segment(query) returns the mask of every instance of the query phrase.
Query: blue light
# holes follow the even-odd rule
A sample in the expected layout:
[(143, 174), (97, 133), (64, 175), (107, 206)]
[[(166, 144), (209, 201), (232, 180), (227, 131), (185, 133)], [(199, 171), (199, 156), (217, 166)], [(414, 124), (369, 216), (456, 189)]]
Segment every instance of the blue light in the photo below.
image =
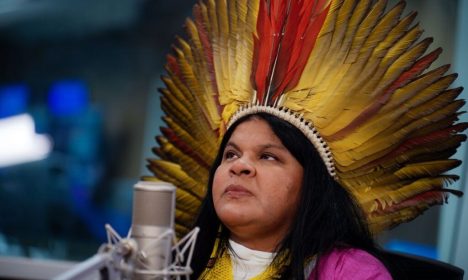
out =
[(438, 256), (436, 248), (432, 246), (416, 243), (407, 241), (399, 240), (392, 240), (387, 243), (386, 243), (384, 247), (389, 250), (394, 251), (405, 253), (407, 253), (428, 258), (434, 259), (438, 259)]
[(48, 103), (50, 111), (55, 115), (60, 116), (75, 115), (80, 113), (85, 110), (88, 105), (88, 90), (84, 82), (79, 80), (62, 80), (54, 83), (51, 87), (48, 97)]
[(28, 99), (29, 95), (29, 88), (24, 84), (15, 84), (13, 85), (7, 85), (0, 87), (0, 118), (2, 118), (24, 113), (26, 112)]

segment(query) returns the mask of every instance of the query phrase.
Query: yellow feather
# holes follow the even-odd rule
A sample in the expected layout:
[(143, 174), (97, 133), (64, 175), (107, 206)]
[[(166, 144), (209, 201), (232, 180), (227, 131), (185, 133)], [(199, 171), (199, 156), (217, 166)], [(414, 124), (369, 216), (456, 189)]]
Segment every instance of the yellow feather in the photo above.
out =
[(383, 41), (379, 43), (374, 51), (374, 55), (378, 57), (381, 57), (405, 34), (410, 25), (413, 21), (416, 15), (417, 14), (413, 12), (408, 15), (399, 21), (393, 29), (391, 30)]
[[(240, 1), (235, 1), (235, 3), (236, 7), (235, 6), (236, 13), (229, 15), (232, 17), (236, 17), (238, 21), (238, 28), (240, 33), (243, 28), (245, 28), (248, 23), (247, 24), (248, 6), (248, 1), (246, 0), (238, 0)], [(234, 1), (230, 1), (233, 2), (234, 2)]]
[[(386, 65), (392, 60), (388, 59), (382, 61), (372, 76), (367, 76), (366, 73), (361, 73), (362, 77), (372, 77), (365, 80), (357, 79), (356, 84), (346, 91), (353, 94), (353, 96), (343, 95), (345, 94), (338, 95), (340, 99), (336, 99), (328, 104), (321, 104), (315, 114), (319, 116), (328, 116), (325, 118), (317, 118), (317, 122), (313, 122), (317, 127), (321, 129), (321, 135), (325, 137), (335, 133), (347, 125), (353, 120), (374, 100), (375, 96), (382, 93), (382, 91), (394, 81), (403, 70), (403, 68), (399, 68), (394, 65), (401, 67), (407, 66), (410, 62), (409, 57), (418, 57), (427, 48), (428, 42), (424, 41), (404, 54), (398, 54), (402, 57), (396, 58), (392, 65)], [(331, 107), (335, 102), (342, 103), (347, 101), (346, 110), (341, 110), (339, 115), (334, 121), (327, 111), (326, 106)], [(417, 36), (417, 32), (410, 32), (407, 34), (412, 34), (411, 37)], [(407, 43), (412, 40), (401, 39)]]
[(195, 196), (185, 190), (181, 187), (177, 185), (176, 192), (176, 205), (177, 209), (193, 215), (194, 217), (198, 212), (198, 208), (199, 208), (201, 204), (201, 200)]
[(180, 124), (180, 126), (184, 129), (188, 129), (190, 121), (183, 116), (166, 98), (162, 98), (161, 101), (161, 107), (164, 112), (169, 115), (172, 115), (173, 118), (176, 123)]
[[(350, 141), (356, 145), (347, 145), (347, 148), (353, 148), (364, 144), (377, 135), (383, 139), (399, 130), (408, 123), (417, 119), (419, 119), (444, 106), (446, 106), (453, 101), (453, 96), (447, 94), (436, 96), (437, 93), (439, 93), (449, 85), (453, 81), (453, 77), (447, 76), (429, 87), (435, 94), (424, 99), (422, 98), (414, 98), (391, 111), (379, 114), (362, 126), (355, 130), (355, 133), (344, 140), (333, 142), (333, 145), (338, 148), (340, 144), (349, 141)], [(425, 103), (421, 104), (424, 100), (430, 97), (434, 98)], [(451, 111), (447, 111), (444, 116), (451, 115)], [(421, 119), (416, 124), (421, 125)], [(424, 91), (426, 94), (431, 90)], [(436, 121), (433, 118), (430, 122)], [(458, 109), (460, 107), (454, 106)]]
[[(329, 77), (329, 72), (334, 70), (336, 66), (342, 63), (345, 53), (340, 50), (342, 41), (344, 36), (345, 36), (349, 18), (353, 9), (355, 5), (355, 0), (345, 1), (338, 11), (331, 35), (329, 47), (326, 50), (325, 58), (328, 58), (329, 60), (322, 64), (312, 66), (318, 68), (317, 71), (313, 77), (315, 80), (315, 84), (321, 84), (324, 77)], [(316, 48), (321, 46), (319, 44)]]
[(197, 217), (190, 214), (188, 214), (176, 208), (175, 214), (176, 222), (180, 225), (182, 225), (188, 228), (191, 228), (193, 225), (194, 221), (194, 217)]
[[(195, 62), (193, 58), (191, 47), (186, 41), (180, 38), (177, 38), (177, 43), (179, 47), (174, 49), (176, 56), (178, 60), (179, 66), (182, 70), (187, 69), (187, 70), (189, 74), (193, 73), (192, 66)], [(187, 77), (190, 77), (190, 75), (187, 75)]]
[[(359, 53), (365, 41), (368, 44), (367, 48), (375, 48), (375, 43), (371, 39), (369, 43), (369, 36), (372, 32), (376, 33), (375, 29), (380, 32), (384, 33), (385, 31), (384, 24), (378, 25), (379, 19), (384, 11), (386, 3), (386, 0), (381, 0), (374, 4), (371, 9), (363, 20), (359, 25), (356, 34), (352, 35), (352, 44), (349, 50), (349, 56), (353, 62), (352, 57)], [(354, 13), (356, 14), (358, 11), (357, 9)], [(385, 21), (382, 22), (385, 23)]]
[(362, 41), (360, 45), (356, 42), (354, 42), (349, 54), (347, 56), (345, 63), (355, 63), (359, 53), (363, 51), (368, 52), (373, 51), (387, 36), (390, 31), (398, 22), (400, 16), (404, 7), (404, 2), (401, 2), (393, 8), (380, 19), (370, 33), (366, 38), (365, 44), (361, 47)]
[(203, 47), (198, 36), (198, 32), (195, 25), (192, 20), (187, 20), (186, 28), (190, 38), (192, 52), (194, 59), (194, 75), (197, 79), (197, 87), (195, 87), (197, 93), (195, 96), (199, 97), (203, 110), (210, 122), (212, 129), (215, 129), (219, 127), (220, 117), (216, 103), (215, 96), (217, 94), (213, 88), (210, 79), (209, 71), (208, 71)]
[[(421, 203), (415, 206), (409, 207), (390, 213), (386, 213), (380, 214), (370, 213), (368, 217), (369, 225), (370, 223), (370, 228), (372, 232), (377, 233), (390, 228), (394, 227), (394, 226), (404, 222), (408, 222), (412, 220), (422, 212), (434, 203), (430, 204), (421, 202)], [(437, 202), (442, 204), (442, 201)]]
[(225, 0), (221, 0), (216, 2), (216, 15), (218, 23), (219, 30), (219, 34), (214, 38), (213, 43), (214, 58), (215, 58), (216, 77), (218, 84), (219, 94), (224, 95), (230, 89), (229, 70), (229, 52), (228, 48), (229, 24), (226, 5)]
[(459, 134), (448, 139), (441, 140), (427, 144), (422, 144), (415, 148), (405, 152), (395, 157), (382, 162), (377, 166), (372, 167), (374, 168), (365, 167), (354, 169), (350, 172), (344, 173), (342, 177), (343, 185), (351, 187), (362, 187), (367, 188), (377, 184), (378, 185), (389, 185), (401, 180), (393, 173), (399, 168), (409, 161), (430, 161), (442, 159), (446, 159), (453, 155), (455, 148), (459, 146), (464, 137)]
[(212, 27), (210, 23), (209, 12), (206, 4), (200, 1), (199, 7), (200, 5), (200, 10), (202, 17), (203, 24), (205, 29), (206, 29), (208, 37), (209, 37), (211, 41), (213, 32)]
[(422, 33), (422, 29), (417, 25), (413, 27), (409, 30), (410, 31), (405, 32), (403, 36), (396, 41), (388, 50), (388, 51), (385, 56), (383, 62), (383, 64), (389, 64), (397, 58), (399, 58), (401, 54), (402, 54), (419, 38)]
[(160, 141), (159, 140), (162, 151), (170, 156), (173, 162), (178, 163), (183, 170), (188, 173), (190, 172), (192, 178), (199, 182), (204, 182), (208, 180), (208, 172), (207, 168), (201, 165), (191, 157), (185, 154), (176, 147), (165, 138), (161, 138)]
[[(253, 91), (250, 79), (253, 53), (253, 33), (255, 29), (255, 24), (249, 25), (248, 23), (252, 22), (249, 16), (252, 17), (252, 12), (248, 9), (255, 9), (252, 5), (256, 4), (251, 2), (247, 7), (247, 1), (243, 0), (237, 2), (231, 1), (229, 5), (229, 28), (233, 31), (227, 38), (219, 38), (220, 43), (228, 39), (227, 69), (223, 67), (226, 65), (221, 65), (221, 75), (224, 82), (222, 84), (223, 88), (220, 92), (219, 101), (221, 105), (227, 105), (222, 114), (222, 118), (226, 123), (233, 113), (238, 108), (237, 104), (248, 102)], [(223, 61), (225, 53), (215, 53), (215, 56), (222, 56), (216, 61)], [(242, 28), (238, 27), (239, 24)]]
[[(434, 98), (447, 88), (452, 84), (456, 77), (455, 75), (449, 75), (442, 78), (435, 82), (425, 89), (423, 90), (412, 98), (406, 103), (409, 108), (414, 107), (429, 101)], [(444, 95), (444, 99), (453, 100), (457, 96), (452, 94)]]
[[(342, 74), (339, 82), (335, 82), (334, 88), (330, 88), (329, 91), (334, 93), (339, 96), (344, 96), (338, 100), (342, 103), (334, 102), (333, 105), (336, 109), (335, 111), (340, 112), (347, 109), (345, 105), (349, 103), (348, 98), (353, 98), (349, 95), (353, 92), (348, 89), (354, 87), (359, 79), (363, 82), (367, 80), (363, 78), (363, 72), (367, 70), (367, 71), (371, 76), (381, 60), (381, 55), (374, 51), (378, 44), (380, 42), (387, 36), (391, 28), (398, 22), (398, 18), (403, 8), (403, 2), (402, 2), (391, 10), (377, 22), (371, 33), (367, 36), (366, 40), (359, 43), (354, 42), (347, 56), (345, 64), (352, 65), (352, 67), (342, 67), (347, 70), (347, 71)], [(338, 114), (328, 116), (328, 120), (335, 119)]]
[(383, 107), (379, 114), (384, 114), (389, 111), (394, 109), (404, 104), (410, 99), (417, 95), (418, 99), (426, 101), (431, 98), (437, 94), (435, 90), (431, 90), (432, 85), (447, 71), (448, 67), (444, 66), (445, 67), (440, 67), (424, 75), (419, 77), (413, 81), (402, 87), (398, 89), (392, 94), (391, 98), (387, 104)]
[(186, 108), (184, 103), (181, 103), (178, 99), (174, 98), (171, 98), (171, 96), (172, 92), (171, 92), (166, 89), (162, 89), (161, 92), (163, 96), (163, 101), (166, 102), (171, 105), (171, 107), (178, 111), (178, 116), (179, 114), (181, 119), (186, 120), (190, 119), (191, 117), (190, 111)]
[[(418, 137), (429, 134), (430, 133), (439, 130), (445, 129), (449, 127), (455, 123), (458, 119), (458, 113), (452, 115), (438, 121), (430, 123), (428, 123), (410, 134), (409, 137)], [(451, 135), (451, 137), (455, 137), (455, 135)]]
[(401, 54), (391, 65), (388, 69), (383, 78), (383, 81), (389, 81), (380, 88), (382, 89), (387, 85), (395, 80), (403, 72), (413, 65), (414, 61), (415, 61), (424, 54), (432, 40), (423, 40), (413, 47), (407, 51)]
[(238, 22), (238, 13), (237, 8), (236, 1), (228, 1), (227, 9), (229, 33), (226, 33), (225, 40), (226, 38), (227, 44), (226, 42), (228, 57), (227, 55), (228, 63), (228, 69), (227, 76), (230, 81), (230, 88), (236, 88), (235, 82), (229, 78), (236, 75), (237, 63), (236, 59), (237, 41), (237, 37), (239, 33)]
[(219, 29), (220, 35), (229, 35), (230, 33), (229, 21), (228, 16), (228, 12), (226, 0), (217, 0), (216, 3), (217, 20), (219, 25)]
[[(436, 122), (454, 113), (463, 105), (463, 101), (457, 101), (435, 111), (433, 106), (444, 106), (443, 100), (435, 99), (425, 106), (418, 107), (418, 114), (415, 109), (414, 109), (406, 114), (410, 114), (414, 121), (397, 131), (389, 135), (382, 135), (376, 139), (370, 141), (364, 145), (359, 141), (362, 139), (354, 139), (355, 141), (349, 142), (359, 146), (354, 149), (335, 154), (335, 158), (337, 162), (340, 162), (340, 165), (347, 166), (351, 164), (359, 162), (360, 167), (361, 166), (369, 162), (374, 158), (375, 154), (383, 152), (387, 149), (394, 147), (399, 143), (410, 133), (419, 129), (429, 123)], [(337, 144), (341, 141), (330, 143), (330, 146)]]
[[(257, 14), (258, 16), (259, 8), (259, 4), (261, 0), (249, 0), (247, 5), (248, 9), (246, 22), (249, 27), (256, 32)], [(256, 35), (255, 33), (252, 35)]]
[(394, 191), (388, 192), (380, 199), (385, 202), (384, 206), (385, 205), (391, 206), (392, 205), (400, 202), (404, 200), (412, 197), (418, 194), (431, 190), (440, 188), (444, 186), (448, 179), (444, 177), (437, 177), (435, 178), (424, 178), (417, 180), (412, 183)]
[[(208, 134), (201, 131), (197, 131), (195, 135), (190, 134), (184, 130), (176, 123), (169, 117), (164, 117), (163, 119), (172, 130), (176, 133), (178, 137), (180, 137), (182, 141), (191, 147), (195, 151), (200, 154), (201, 158), (207, 163), (210, 164), (214, 160), (214, 156), (216, 144), (213, 140), (213, 135)], [(204, 145), (199, 145), (199, 143), (204, 143)]]
[(419, 163), (415, 163), (407, 165), (395, 172), (395, 175), (402, 179), (416, 178), (424, 176), (436, 176), (440, 174), (456, 167), (462, 162), (458, 160), (452, 160), (442, 160), (426, 162)]
[(348, 1), (342, 1), (342, 4), (337, 12), (336, 18), (336, 22), (334, 26), (333, 35), (329, 51), (327, 52), (330, 54), (339, 49), (343, 40), (344, 36), (346, 35), (346, 31), (348, 27), (349, 20), (351, 17), (354, 10), (356, 4), (356, 0), (352, 0)]
[(180, 89), (176, 86), (171, 78), (166, 77), (162, 77), (162, 79), (165, 84), (167, 88), (163, 90), (164, 97), (168, 99), (174, 104), (181, 104), (178, 107), (186, 109), (190, 112), (190, 111), (194, 110), (192, 102), (193, 102), (193, 98), (186, 98), (186, 97)]
[[(198, 213), (198, 209), (201, 204), (201, 200), (185, 190), (181, 188), (175, 184), (176, 188), (176, 211), (182, 211), (188, 215), (192, 215), (192, 221), (196, 216), (197, 211)], [(144, 181), (160, 182), (161, 178), (152, 177), (148, 176), (144, 176), (140, 179)], [(165, 181), (169, 182), (171, 181), (166, 179)], [(176, 222), (177, 224), (177, 219)]]
[(181, 238), (190, 232), (190, 228), (188, 228), (183, 225), (176, 222), (175, 226), (176, 236), (177, 238)]
[[(347, 141), (349, 141), (348, 146), (343, 145), (345, 140), (341, 140), (330, 143), (336, 153), (335, 156), (337, 162), (340, 162), (340, 165), (347, 166), (357, 161), (361, 166), (369, 162), (372, 158), (370, 156), (394, 147), (399, 143), (410, 133), (426, 125), (426, 124), (438, 121), (456, 112), (463, 104), (463, 102), (455, 102), (439, 110), (433, 111), (432, 105), (442, 104), (437, 98), (435, 101), (431, 101), (428, 105), (418, 108), (419, 113), (417, 113), (413, 110), (405, 115), (411, 114), (411, 117), (414, 121), (394, 132), (387, 135), (380, 135), (371, 141), (369, 141), (364, 144), (360, 138), (356, 138), (351, 135)], [(354, 148), (344, 151), (350, 147), (351, 147), (350, 142)], [(341, 150), (343, 152), (336, 152)]]
[(205, 187), (201, 185), (187, 174), (187, 173), (183, 171), (179, 165), (172, 162), (161, 160), (150, 160), (150, 166), (151, 170), (155, 172), (156, 175), (165, 181), (169, 178), (171, 178), (169, 182), (170, 182), (177, 186), (181, 187), (188, 192), (200, 199), (203, 199), (205, 192)]
[(217, 17), (215, 0), (207, 0), (207, 8), (209, 16), (209, 24), (211, 32), (212, 37), (213, 36), (212, 41), (215, 38), (219, 37), (220, 31), (218, 24), (218, 20)]
[(431, 123), (438, 121), (444, 118), (453, 114), (464, 105), (464, 101), (460, 100), (452, 101), (451, 99), (447, 99), (447, 95), (440, 95), (435, 98), (409, 111), (404, 117), (415, 119), (416, 120), (410, 127), (419, 128)]
[(174, 73), (170, 71), (168, 71), (171, 81), (178, 90), (183, 94), (184, 98), (184, 99), (188, 100), (191, 104), (192, 109), (198, 111), (196, 112), (200, 112), (200, 108), (195, 104), (196, 100), (196, 99), (193, 95), (190, 90), (187, 86), (181, 79), (181, 77), (179, 77)]

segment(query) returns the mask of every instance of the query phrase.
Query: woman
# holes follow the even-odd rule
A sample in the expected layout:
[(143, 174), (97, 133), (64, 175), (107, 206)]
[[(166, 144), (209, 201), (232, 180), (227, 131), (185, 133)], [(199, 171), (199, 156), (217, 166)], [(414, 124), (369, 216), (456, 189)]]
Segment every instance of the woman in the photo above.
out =
[[(266, 113), (245, 116), (231, 126), (224, 137), (210, 175), (208, 192), (195, 225), (201, 228), (193, 261), (194, 279), (230, 279), (219, 272), (227, 268), (218, 266), (227, 255), (232, 259), (234, 279), (250, 279), (255, 276), (262, 275), (266, 279), (278, 276), (282, 279), (321, 279), (342, 279), (353, 272), (353, 279), (392, 279), (384, 266), (373, 256), (377, 251), (361, 214), (350, 195), (329, 175), (321, 158), (303, 133), (287, 122)], [(244, 260), (238, 250), (248, 253), (260, 254)]]
[(388, 9), (385, 1), (321, 0), (201, 0), (194, 7), (194, 20), (187, 20), (187, 40), (178, 38), (168, 62), (161, 102), (167, 124), (158, 140), (160, 147), (154, 150), (161, 158), (149, 162), (154, 175), (177, 186), (176, 228), (180, 236), (188, 232), (194, 223), (201, 230), (192, 264), (195, 278), (231, 277), (231, 270), (236, 278), (248, 278), (259, 274), (263, 277), (339, 279), (389, 279), (389, 273), (381, 262), (370, 235), (411, 220), (433, 205), (443, 203), (447, 197), (446, 185), (459, 177), (446, 173), (462, 162), (450, 158), (466, 137), (462, 132), (468, 127), (467, 123), (457, 123), (463, 101), (456, 99), (462, 88), (449, 89), (456, 76), (447, 74), (448, 66), (425, 71), (438, 57), (440, 50), (425, 53), (433, 40), (421, 38), (422, 30), (413, 23), (415, 12), (403, 17), (404, 0)]

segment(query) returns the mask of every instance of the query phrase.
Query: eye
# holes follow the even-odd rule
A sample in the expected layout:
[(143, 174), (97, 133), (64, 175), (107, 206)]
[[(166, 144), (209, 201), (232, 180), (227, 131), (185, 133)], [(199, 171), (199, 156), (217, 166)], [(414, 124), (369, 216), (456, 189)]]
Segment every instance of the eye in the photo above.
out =
[(233, 159), (238, 157), (236, 156), (238, 156), (236, 152), (232, 150), (226, 150), (224, 153), (223, 159), (228, 160)]
[(275, 160), (274, 161), (278, 160), (277, 156), (274, 155), (269, 153), (265, 153), (261, 154), (260, 158), (266, 160), (273, 160), (271, 161)]

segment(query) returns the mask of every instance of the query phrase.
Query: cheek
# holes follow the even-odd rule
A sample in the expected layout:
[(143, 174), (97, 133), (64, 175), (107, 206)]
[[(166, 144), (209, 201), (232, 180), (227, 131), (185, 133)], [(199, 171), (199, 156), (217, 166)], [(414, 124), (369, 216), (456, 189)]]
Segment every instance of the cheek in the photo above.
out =
[(298, 185), (297, 182), (289, 182), (289, 185), (286, 185), (286, 188), (284, 188), (280, 198), (279, 203), (282, 206), (277, 208), (282, 208), (282, 215), (284, 215), (283, 219), (287, 220), (292, 221), (292, 220), (296, 214), (298, 206), (300, 199), (300, 193), (301, 185)]
[(302, 184), (302, 174), (289, 173), (287, 179), (282, 182), (282, 188), (278, 187), (279, 190), (277, 194), (282, 204), (286, 205), (290, 210), (295, 208), (299, 202), (299, 197), (301, 192)]
[(290, 172), (282, 170), (275, 172), (271, 172), (269, 175), (265, 176), (266, 185), (273, 186), (270, 188), (270, 192), (275, 193), (276, 196), (287, 197), (293, 197), (299, 192), (302, 187), (302, 172), (296, 172), (292, 171)]
[[(260, 192), (259, 198), (260, 198), (262, 207), (266, 209), (267, 213), (269, 211), (289, 212), (292, 206), (296, 204), (300, 187), (293, 178), (286, 174), (284, 176), (278, 177), (270, 174), (270, 176), (264, 178), (264, 180), (260, 180), (263, 186)], [(278, 173), (274, 174), (277, 175)]]
[(302, 187), (303, 181), (304, 172), (302, 166), (298, 165), (295, 166), (297, 167), (293, 169), (288, 172), (290, 180), (289, 183), (289, 191), (297, 196), (299, 196), (300, 191)]
[(292, 177), (292, 179), (290, 183), (289, 191), (292, 193), (298, 194), (300, 191), (302, 187), (302, 176), (298, 176), (296, 177)]
[(222, 192), (222, 188), (223, 188), (222, 182), (225, 181), (224, 178), (222, 170), (221, 166), (220, 168), (219, 166), (215, 172), (213, 179), (212, 192), (212, 197), (214, 202), (216, 203), (216, 202), (219, 198)]

